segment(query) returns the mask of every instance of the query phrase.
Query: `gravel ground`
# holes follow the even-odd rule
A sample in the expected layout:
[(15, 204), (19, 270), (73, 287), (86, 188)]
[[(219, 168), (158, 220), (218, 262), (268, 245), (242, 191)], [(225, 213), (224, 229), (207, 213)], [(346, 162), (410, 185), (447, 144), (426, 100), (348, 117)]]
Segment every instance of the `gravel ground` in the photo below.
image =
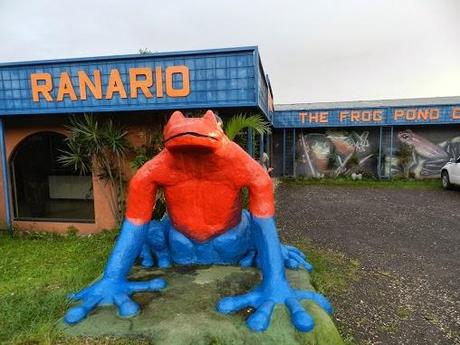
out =
[(293, 186), (282, 184), (277, 189), (277, 221), (283, 236), (294, 241), (306, 236), (320, 247), (338, 250), (350, 258), (359, 260), (362, 266), (362, 273), (346, 294), (330, 297), (336, 309), (336, 316), (341, 326), (349, 329), (359, 344), (384, 344), (447, 345), (460, 344), (460, 191), (424, 190), (406, 190), (383, 188), (378, 189), (328, 186)]

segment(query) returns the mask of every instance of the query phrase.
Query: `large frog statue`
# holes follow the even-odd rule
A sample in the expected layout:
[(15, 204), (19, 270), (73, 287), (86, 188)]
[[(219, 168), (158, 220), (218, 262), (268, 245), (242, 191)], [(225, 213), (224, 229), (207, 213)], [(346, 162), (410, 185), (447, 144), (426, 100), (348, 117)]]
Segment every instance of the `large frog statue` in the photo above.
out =
[[(274, 218), (274, 197), (271, 179), (263, 168), (236, 144), (227, 138), (216, 116), (209, 110), (202, 118), (185, 118), (181, 112), (175, 111), (164, 129), (164, 150), (143, 166), (130, 181), (125, 221), (101, 279), (71, 297), (82, 302), (68, 310), (64, 320), (71, 325), (83, 320), (97, 305), (116, 305), (121, 317), (135, 316), (139, 311), (139, 306), (129, 297), (136, 292), (159, 290), (166, 286), (165, 280), (159, 278), (143, 282), (128, 281), (127, 276), (137, 257), (143, 252), (144, 261), (148, 263), (150, 250), (155, 254), (159, 266), (164, 269), (172, 264), (184, 265), (217, 264), (227, 265), (238, 264), (244, 267), (255, 265), (262, 271), (262, 282), (245, 294), (222, 298), (217, 304), (218, 313), (229, 314), (250, 306), (256, 310), (247, 319), (247, 326), (254, 331), (264, 331), (269, 325), (274, 306), (278, 304), (285, 304), (290, 312), (292, 322), (299, 331), (310, 331), (314, 326), (314, 322), (299, 301), (306, 299), (314, 301), (331, 314), (332, 309), (326, 298), (312, 291), (305, 291), (292, 288), (286, 278), (285, 267), (295, 269), (301, 267), (311, 270), (311, 265), (306, 261), (303, 253), (296, 248), (280, 244)], [(159, 221), (151, 220), (158, 188), (164, 188), (168, 216)], [(241, 190), (246, 187), (249, 191), (249, 211), (242, 209)]]

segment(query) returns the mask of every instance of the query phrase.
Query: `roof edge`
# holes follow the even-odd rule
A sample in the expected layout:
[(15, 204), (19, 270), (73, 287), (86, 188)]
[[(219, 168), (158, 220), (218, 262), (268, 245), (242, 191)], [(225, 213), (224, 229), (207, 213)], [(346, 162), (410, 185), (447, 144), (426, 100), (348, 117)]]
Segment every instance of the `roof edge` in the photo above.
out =
[(314, 109), (329, 109), (352, 108), (388, 107), (401, 106), (410, 106), (415, 105), (419, 106), (426, 105), (441, 105), (460, 104), (460, 96), (443, 96), (441, 97), (409, 98), (395, 99), (367, 100), (348, 101), (328, 102), (297, 103), (289, 104), (275, 104), (275, 111), (303, 110)]
[(144, 59), (150, 57), (164, 57), (173, 56), (194, 55), (221, 54), (235, 52), (254, 51), (258, 51), (258, 45), (253, 46), (247, 46), (223, 48), (178, 51), (160, 52), (145, 54), (132, 54), (112, 55), (88, 57), (54, 59), (8, 62), (0, 63), (0, 67), (11, 67), (33, 65), (42, 65), (58, 63), (84, 62), (93, 61), (109, 61), (114, 60), (137, 59)]

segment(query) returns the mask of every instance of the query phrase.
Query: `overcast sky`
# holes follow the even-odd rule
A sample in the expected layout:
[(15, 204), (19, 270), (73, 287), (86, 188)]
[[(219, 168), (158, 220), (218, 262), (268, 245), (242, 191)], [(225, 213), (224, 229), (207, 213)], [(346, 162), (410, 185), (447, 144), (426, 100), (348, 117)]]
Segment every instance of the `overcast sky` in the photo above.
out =
[(0, 62), (135, 53), (141, 48), (148, 48), (153, 51), (171, 51), (253, 45), (259, 46), (264, 67), (271, 80), (276, 103), (447, 96), (460, 96), (460, 0), (406, 0), (402, 1), (378, 0), (219, 0), (160, 1), (122, 0), (101, 1), (91, 0), (0, 0)]

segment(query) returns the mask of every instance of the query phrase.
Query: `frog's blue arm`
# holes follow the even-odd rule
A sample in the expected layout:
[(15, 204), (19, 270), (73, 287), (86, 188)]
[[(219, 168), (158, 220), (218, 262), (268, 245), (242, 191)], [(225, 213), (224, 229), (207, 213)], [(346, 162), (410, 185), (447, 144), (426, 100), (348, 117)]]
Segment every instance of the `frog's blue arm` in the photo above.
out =
[(69, 324), (74, 324), (84, 319), (97, 305), (106, 305), (115, 304), (118, 308), (120, 316), (124, 317), (133, 316), (139, 312), (139, 306), (130, 297), (131, 294), (142, 291), (156, 291), (164, 287), (166, 284), (163, 279), (154, 279), (150, 281), (140, 282), (131, 282), (127, 280), (127, 276), (142, 248), (146, 240), (147, 232), (147, 224), (137, 225), (132, 222), (125, 220), (113, 250), (110, 256), (103, 274), (102, 278), (76, 294), (72, 294), (68, 297), (75, 300), (81, 300), (80, 304), (69, 309), (64, 318), (65, 322)]
[(253, 241), (259, 257), (259, 266), (262, 271), (263, 279), (261, 283), (247, 294), (229, 297), (220, 300), (217, 306), (218, 311), (225, 314), (235, 312), (239, 310), (251, 306), (257, 310), (248, 318), (247, 323), (250, 328), (256, 331), (264, 331), (269, 325), (274, 306), (278, 303), (285, 303), (291, 314), (291, 320), (298, 330), (303, 331), (310, 331), (314, 326), (314, 322), (310, 315), (307, 313), (299, 301), (303, 299), (309, 299), (315, 302), (325, 309), (327, 312), (332, 313), (332, 307), (325, 297), (315, 292), (298, 290), (292, 288), (286, 278), (285, 274), (284, 261), (274, 219), (273, 217), (265, 218), (261, 218), (252, 216), (252, 231)]

